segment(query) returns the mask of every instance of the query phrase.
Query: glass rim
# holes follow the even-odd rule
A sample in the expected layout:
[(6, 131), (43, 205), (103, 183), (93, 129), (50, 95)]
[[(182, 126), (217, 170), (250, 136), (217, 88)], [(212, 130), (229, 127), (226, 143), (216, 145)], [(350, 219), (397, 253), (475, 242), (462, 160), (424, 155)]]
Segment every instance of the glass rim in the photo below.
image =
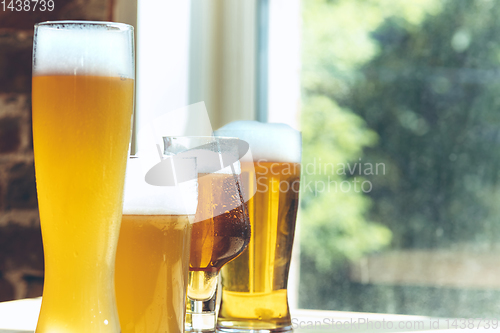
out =
[(134, 27), (129, 24), (117, 22), (103, 21), (96, 21), (74, 20), (56, 20), (54, 21), (46, 21), (37, 23), (33, 26), (36, 28), (41, 27), (46, 27), (50, 28), (59, 25), (72, 25), (70, 26), (86, 25), (99, 26), (112, 28), (117, 29), (121, 31), (133, 31)]
[[(236, 129), (238, 130), (230, 129), (219, 129), (214, 132), (222, 132), (220, 133), (229, 132), (269, 132), (269, 129)], [(294, 131), (299, 133), (302, 134), (302, 132), (303, 131), (292, 128), (293, 130)]]
[(238, 137), (232, 136), (217, 136), (219, 135), (213, 136), (170, 136), (166, 135), (168, 136), (162, 136), (162, 138), (180, 138), (199, 139), (208, 139), (212, 138), (221, 139), (239, 139)]

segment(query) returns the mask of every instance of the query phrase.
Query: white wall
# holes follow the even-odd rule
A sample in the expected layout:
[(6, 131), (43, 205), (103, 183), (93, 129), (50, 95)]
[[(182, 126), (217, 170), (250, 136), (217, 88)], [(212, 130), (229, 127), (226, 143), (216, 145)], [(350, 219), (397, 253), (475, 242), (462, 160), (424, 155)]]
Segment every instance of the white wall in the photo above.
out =
[(255, 120), (255, 98), (256, 24), (255, 16), (256, 0), (240, 0), (236, 1), (218, 0), (192, 0), (190, 98), (191, 103), (205, 101), (214, 129), (218, 128), (229, 122), (237, 120)]
[(171, 111), (184, 107), (188, 104), (189, 88), (189, 48), (190, 26), (190, 1), (162, 0), (142, 0), (138, 1), (137, 44), (136, 107), (137, 132), (154, 123), (154, 119)]
[(301, 36), (300, 27), (301, 18), (300, 7), (300, 0), (269, 0), (269, 57), (268, 68), (269, 72), (268, 91), (268, 122), (276, 122), (285, 123), (296, 129), (300, 129), (299, 119), (300, 97), (300, 40)]

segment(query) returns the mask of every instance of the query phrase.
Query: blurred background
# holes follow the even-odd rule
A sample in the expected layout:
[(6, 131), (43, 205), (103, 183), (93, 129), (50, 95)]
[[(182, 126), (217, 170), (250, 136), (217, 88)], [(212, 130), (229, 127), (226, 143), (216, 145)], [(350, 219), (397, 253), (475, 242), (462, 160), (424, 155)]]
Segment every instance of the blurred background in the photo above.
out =
[[(500, 10), (500, 2), (487, 0), (339, 1), (303, 1), (301, 10), (302, 26), (302, 95), (301, 124), (304, 137), (304, 164), (322, 158), (323, 163), (361, 163), (364, 168), (343, 174), (336, 169), (337, 179), (354, 182), (354, 177), (371, 182), (370, 191), (306, 193), (302, 196), (301, 278), (300, 291), (299, 303), (300, 307), (463, 317), (494, 317), (499, 309), (499, 183), (499, 142), (500, 101), (498, 97), (500, 48), (496, 16)], [(313, 178), (325, 181), (328, 175), (322, 174)], [(375, 166), (382, 163), (377, 173)]]
[(137, 73), (136, 130), (152, 119), (192, 103), (204, 101), (214, 129), (237, 119), (283, 122), (303, 132), (303, 145), (301, 206), (290, 287), (291, 306), (300, 308), (459, 317), (495, 317), (500, 310), (500, 149), (500, 37), (500, 2), (493, 0), (308, 0), (181, 1), (76, 0), (56, 2), (53, 13), (0, 11), (0, 300), (40, 296), (43, 282), (43, 257), (36, 201), (31, 138), (30, 101), (32, 26), (36, 21), (55, 19), (117, 20), (137, 26)]

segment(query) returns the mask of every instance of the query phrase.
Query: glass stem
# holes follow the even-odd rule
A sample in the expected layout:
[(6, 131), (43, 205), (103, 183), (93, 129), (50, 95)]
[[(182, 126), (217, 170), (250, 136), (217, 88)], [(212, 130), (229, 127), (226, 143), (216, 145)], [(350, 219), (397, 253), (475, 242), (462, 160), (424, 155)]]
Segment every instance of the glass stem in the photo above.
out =
[(189, 271), (188, 280), (188, 285), (187, 294), (190, 299), (197, 300), (208, 300), (212, 298), (216, 291), (218, 278), (218, 271)]

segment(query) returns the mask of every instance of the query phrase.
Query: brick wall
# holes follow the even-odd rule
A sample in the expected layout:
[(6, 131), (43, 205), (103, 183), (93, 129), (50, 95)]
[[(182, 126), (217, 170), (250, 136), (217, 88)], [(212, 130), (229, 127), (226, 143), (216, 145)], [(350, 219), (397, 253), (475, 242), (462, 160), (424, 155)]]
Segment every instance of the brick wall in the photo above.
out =
[(33, 25), (37, 22), (51, 20), (111, 20), (114, 0), (55, 0), (54, 12), (13, 12), (0, 8), (0, 301), (40, 296), (42, 292), (43, 282), (43, 253), (36, 194), (31, 127), (31, 59), (33, 32)]

